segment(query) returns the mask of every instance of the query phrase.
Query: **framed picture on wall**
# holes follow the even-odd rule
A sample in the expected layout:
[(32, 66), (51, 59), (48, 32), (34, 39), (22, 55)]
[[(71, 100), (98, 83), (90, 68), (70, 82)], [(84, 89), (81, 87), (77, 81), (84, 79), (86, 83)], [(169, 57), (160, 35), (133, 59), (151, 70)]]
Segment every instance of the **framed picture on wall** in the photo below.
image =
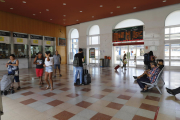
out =
[(58, 38), (58, 46), (66, 46), (66, 39), (64, 38)]

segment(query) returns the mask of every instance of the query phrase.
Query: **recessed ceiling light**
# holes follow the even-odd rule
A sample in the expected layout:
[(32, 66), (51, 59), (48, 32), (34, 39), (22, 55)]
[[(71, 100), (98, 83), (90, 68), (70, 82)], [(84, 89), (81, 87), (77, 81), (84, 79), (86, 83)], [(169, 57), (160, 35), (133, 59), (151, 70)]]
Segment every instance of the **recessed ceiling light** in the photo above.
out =
[(65, 17), (66, 17), (66, 15), (62, 15)]
[(136, 9), (138, 7), (133, 7), (133, 9)]
[(78, 21), (80, 20), (75, 20)]
[(100, 7), (103, 7), (103, 5), (100, 5)]
[(64, 22), (66, 19), (63, 19)]
[(120, 6), (117, 6), (117, 8), (120, 8)]
[(91, 17), (94, 18), (94, 16)]
[(50, 20), (52, 20), (51, 18)]
[(21, 1), (24, 3), (26, 3), (26, 1)]
[(113, 12), (109, 12), (112, 14), (113, 14)]
[(9, 8), (12, 10), (14, 8)]
[(35, 16), (37, 14), (32, 14)]
[(49, 11), (49, 9), (46, 9), (46, 11)]
[(66, 3), (63, 3), (63, 5), (66, 5)]
[(163, 2), (166, 2), (166, 0), (163, 0)]
[(81, 10), (80, 12), (82, 12)]
[(65, 24), (65, 23), (64, 22), (64, 24)]
[(0, 2), (5, 2), (5, 0), (0, 0)]
[(41, 13), (40, 11), (39, 13)]

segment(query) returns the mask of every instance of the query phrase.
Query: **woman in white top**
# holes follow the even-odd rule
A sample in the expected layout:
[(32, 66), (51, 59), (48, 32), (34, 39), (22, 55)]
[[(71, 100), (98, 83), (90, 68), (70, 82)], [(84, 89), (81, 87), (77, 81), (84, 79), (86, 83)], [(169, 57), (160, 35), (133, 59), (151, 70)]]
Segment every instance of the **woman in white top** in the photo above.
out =
[[(51, 54), (50, 51), (47, 51), (45, 54), (46, 58), (45, 59), (45, 65), (44, 63), (45, 71), (45, 79), (47, 83), (47, 85), (48, 85), (46, 89), (50, 89), (50, 85), (51, 83), (51, 90), (53, 90), (53, 82), (52, 78), (53, 70), (53, 63), (54, 65), (53, 61), (53, 57), (50, 57)], [(49, 83), (48, 78), (49, 76), (50, 84)]]

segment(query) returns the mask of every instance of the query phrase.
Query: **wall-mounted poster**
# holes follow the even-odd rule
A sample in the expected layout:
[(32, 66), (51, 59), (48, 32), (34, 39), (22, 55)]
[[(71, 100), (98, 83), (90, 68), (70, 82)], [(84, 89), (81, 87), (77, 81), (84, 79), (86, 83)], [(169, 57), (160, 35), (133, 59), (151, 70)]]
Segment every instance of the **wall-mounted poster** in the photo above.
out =
[(129, 27), (127, 28), (113, 29), (112, 33), (113, 31), (113, 37), (112, 41), (115, 42), (119, 42), (130, 41), (143, 40), (143, 26), (138, 26), (134, 27)]
[(90, 48), (89, 51), (89, 58), (95, 58), (95, 48)]
[(58, 41), (58, 46), (66, 46), (66, 39), (64, 38), (59, 38)]

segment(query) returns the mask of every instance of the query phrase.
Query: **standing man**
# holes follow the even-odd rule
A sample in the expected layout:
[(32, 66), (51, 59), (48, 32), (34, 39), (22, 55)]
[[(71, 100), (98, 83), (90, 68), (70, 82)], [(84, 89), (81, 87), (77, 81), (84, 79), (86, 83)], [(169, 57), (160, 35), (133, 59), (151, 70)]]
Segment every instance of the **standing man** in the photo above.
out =
[(79, 52), (76, 54), (75, 54), (74, 58), (78, 58), (79, 62), (78, 61), (79, 64), (80, 65), (75, 67), (76, 73), (75, 71), (74, 85), (76, 85), (76, 82), (78, 74), (79, 74), (80, 78), (80, 85), (82, 85), (82, 81), (83, 77), (82, 79), (83, 75), (83, 66), (84, 58), (83, 53), (83, 49), (79, 48)]
[(56, 77), (56, 71), (58, 67), (59, 73), (60, 78), (62, 75), (60, 74), (60, 70), (61, 58), (60, 53), (59, 55), (57, 49), (55, 52), (55, 55), (53, 55), (54, 63), (55, 74), (54, 77)]

